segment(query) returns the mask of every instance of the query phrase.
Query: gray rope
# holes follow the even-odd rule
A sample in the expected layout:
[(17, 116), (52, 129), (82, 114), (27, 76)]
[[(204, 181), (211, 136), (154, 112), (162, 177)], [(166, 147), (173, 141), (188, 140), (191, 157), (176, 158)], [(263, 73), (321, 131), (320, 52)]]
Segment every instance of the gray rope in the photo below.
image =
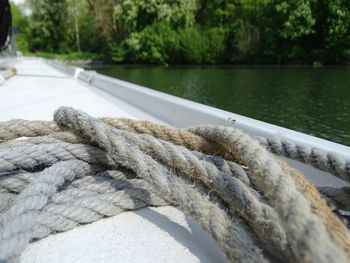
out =
[(309, 164), (318, 169), (328, 172), (332, 173), (334, 175), (339, 177), (344, 180), (350, 182), (350, 160), (347, 160), (341, 157), (337, 154), (332, 152), (328, 152), (315, 148), (308, 147), (304, 145), (299, 145), (289, 140), (281, 140), (277, 138), (272, 138), (256, 137), (260, 143), (266, 147), (269, 151), (278, 155), (303, 162)]
[[(218, 193), (226, 193), (226, 197), (228, 196), (231, 202), (231, 206), (232, 207), (250, 222), (253, 221), (251, 224), (260, 237), (266, 240), (266, 237), (273, 237), (264, 242), (272, 242), (279, 250), (283, 250), (286, 242), (285, 239), (285, 234), (278, 223), (278, 219), (274, 211), (269, 207), (264, 204), (260, 204), (260, 201), (256, 199), (257, 193), (255, 192), (251, 195), (252, 190), (246, 187), (241, 191), (241, 182), (223, 174), (223, 179), (221, 185), (225, 186), (227, 184), (225, 192), (223, 189), (218, 189)], [(237, 176), (245, 182), (247, 183), (248, 178), (244, 171), (237, 165), (231, 162), (227, 162), (221, 158), (217, 157), (206, 157), (207, 160), (211, 159), (215, 161), (216, 164), (220, 164), (221, 168), (225, 167), (227, 172), (231, 175)], [(30, 145), (42, 142), (47, 143), (57, 143), (56, 139), (49, 138), (39, 138), (22, 141), (18, 142), (20, 144)], [(146, 142), (138, 141), (138, 145), (146, 145), (146, 147), (150, 146), (151, 152), (153, 146), (159, 142), (150, 136), (145, 138), (151, 141), (149, 146)], [(186, 149), (182, 148), (187, 156), (182, 157), (180, 153), (180, 159), (187, 159), (189, 155), (192, 160), (196, 160), (188, 150), (186, 153)], [(20, 181), (16, 183), (24, 183), (15, 178), (10, 178), (10, 182), (6, 181), (3, 182), (12, 186), (16, 185), (13, 181)], [(173, 148), (171, 144), (167, 143), (168, 147), (171, 147), (179, 156), (179, 151)], [(166, 151), (163, 147), (163, 153), (158, 153), (158, 156), (165, 156)], [(132, 135), (135, 144), (137, 140), (136, 135)], [(183, 169), (189, 164), (184, 164), (178, 169)], [(214, 167), (208, 167), (212, 169), (211, 173), (216, 172)], [(205, 158), (203, 154), (197, 153), (195, 154)], [(196, 168), (201, 167), (197, 161)], [(174, 168), (174, 163), (177, 164), (176, 160), (171, 164)], [(187, 175), (192, 171), (187, 171)], [(272, 233), (272, 235), (267, 235), (267, 233)], [(221, 179), (220, 174), (217, 178)], [(232, 206), (232, 201), (235, 205)], [(126, 136), (124, 132), (123, 136)]]
[[(224, 127), (210, 127), (191, 128), (192, 132), (202, 137), (216, 142), (237, 151), (252, 172), (250, 178), (253, 182), (255, 186), (261, 190), (279, 215), (287, 234), (287, 238), (292, 250), (298, 261), (305, 262), (347, 262), (347, 256), (335, 246), (326, 230), (324, 225), (320, 221), (312, 212), (310, 205), (306, 198), (300, 194), (289, 175), (285, 174), (272, 156), (267, 152), (262, 149), (258, 142), (236, 129)], [(319, 243), (314, 241), (319, 239)]]
[(19, 170), (32, 171), (42, 166), (48, 166), (61, 161), (74, 160), (78, 159), (89, 163), (100, 164), (109, 167), (114, 167), (115, 163), (106, 153), (95, 147), (86, 145), (63, 143), (54, 143), (52, 144), (38, 144), (22, 146), (16, 146), (4, 149), (0, 148), (0, 177), (2, 172), (15, 171)]
[(102, 218), (116, 215), (124, 211), (139, 209), (148, 206), (163, 206), (168, 204), (155, 194), (149, 191), (149, 187), (143, 187), (139, 185), (136, 188), (133, 183), (129, 181), (129, 186), (123, 189), (100, 193), (97, 191), (103, 191), (104, 186), (98, 190), (98, 185), (93, 186), (94, 191), (85, 189), (75, 188), (65, 190), (52, 196), (49, 204), (43, 209), (37, 222), (36, 231), (33, 236), (35, 238), (42, 238), (54, 232), (61, 232), (69, 230), (80, 224), (89, 223), (93, 222)]
[(18, 193), (24, 189), (33, 179), (35, 177), (36, 173), (19, 172), (12, 172), (8, 173), (3, 173), (0, 177), (0, 193)]
[[(345, 180), (350, 182), (350, 160), (346, 160), (335, 153), (323, 151), (319, 149), (307, 147), (304, 145), (299, 145), (289, 140), (276, 138), (266, 138), (259, 136), (254, 137), (270, 151), (275, 154), (306, 163), (318, 169), (328, 172)], [(0, 124), (0, 143), (9, 140), (21, 137), (33, 137), (45, 135), (49, 135), (49, 137), (74, 143), (81, 143), (84, 141), (79, 137), (75, 137), (68, 133), (59, 132), (58, 128), (54, 122), (44, 121), (10, 120), (12, 121), (2, 122)]]
[[(139, 179), (129, 179), (125, 176), (125, 172), (117, 171), (106, 171), (93, 175), (88, 175), (82, 178), (72, 181), (68, 188), (77, 188), (98, 193), (106, 193), (115, 192), (116, 190), (120, 190), (131, 187), (148, 191), (151, 198), (147, 201), (149, 205), (153, 205), (157, 206), (160, 205), (160, 201), (155, 198), (155, 191), (146, 181)], [(15, 197), (20, 192), (40, 173), (22, 173), (11, 173), (6, 176), (0, 177), (0, 191), (1, 195), (0, 202), (0, 211), (4, 210)], [(156, 200), (158, 201), (153, 203), (152, 200)], [(128, 174), (129, 178), (130, 174)]]
[(80, 161), (72, 161), (68, 162), (61, 162), (41, 172), (16, 198), (13, 203), (13, 205), (0, 216), (0, 258), (16, 260), (31, 238), (34, 225), (38, 215), (37, 211), (40, 211), (47, 203), (50, 196), (56, 192), (58, 187), (78, 176), (82, 176), (89, 173), (96, 171), (97, 167)]
[(11, 193), (6, 192), (4, 193), (0, 193), (0, 213), (1, 213), (10, 207), (10, 205), (15, 196), (15, 195)]
[(340, 209), (350, 211), (350, 187), (336, 188), (328, 186), (319, 186), (318, 188), (319, 192), (329, 198), (331, 201), (335, 203), (337, 208)]
[[(82, 176), (96, 171), (94, 167), (89, 166), (81, 161), (60, 162), (35, 176), (30, 184), (19, 195), (15, 200), (11, 208), (2, 215), (0, 219), (1, 224), (0, 231), (0, 257), (15, 260), (30, 239), (37, 238), (42, 238), (53, 232), (60, 232), (69, 230), (82, 223), (89, 223), (97, 220), (105, 216), (110, 216), (118, 214), (126, 210), (132, 210), (141, 208), (150, 205), (154, 206), (167, 205), (164, 201), (152, 192), (151, 186), (147, 182), (137, 179), (125, 180), (118, 186), (123, 188), (116, 191), (113, 187), (117, 185), (117, 181), (98, 176), (83, 177), (92, 179), (96, 181), (95, 185), (82, 183), (77, 179), (73, 186), (79, 186), (82, 188), (72, 188), (56, 193), (57, 188), (63, 185), (65, 179), (71, 180), (76, 176)], [(35, 211), (41, 211), (36, 215)], [(18, 229), (14, 233), (12, 229)], [(85, 169), (90, 167), (90, 171)], [(57, 177), (58, 173), (62, 177)], [(108, 192), (105, 187), (109, 187)]]
[(321, 186), (323, 187), (318, 187), (320, 194), (326, 201), (331, 210), (343, 223), (349, 230), (350, 228), (350, 199), (349, 188), (336, 188), (325, 186)]
[[(148, 206), (163, 206), (168, 204), (156, 195), (154, 190), (146, 181), (139, 179), (127, 179), (124, 172), (116, 171), (106, 171), (95, 175), (88, 175), (72, 181), (67, 189), (52, 195), (47, 204), (40, 213), (34, 228), (33, 238), (39, 239), (44, 237), (53, 232), (61, 232), (69, 230), (80, 224), (93, 222), (105, 216), (110, 216), (118, 214), (126, 210), (133, 210)], [(23, 189), (28, 183), (34, 179), (36, 175), (28, 173), (21, 173), (27, 175), (28, 180), (24, 181)], [(12, 193), (12, 200), (16, 196)], [(19, 189), (9, 189), (16, 191)]]
[[(10, 172), (8, 173), (3, 173), (0, 177), (0, 193), (14, 193), (16, 194), (22, 191), (39, 173), (19, 172)], [(87, 179), (90, 184), (94, 180), (98, 180), (104, 183), (107, 179), (109, 183), (115, 182), (119, 185), (121, 180), (127, 180), (136, 177), (129, 173), (119, 171), (115, 170), (110, 171), (104, 171), (93, 176), (93, 177), (88, 175), (83, 178), (72, 181), (71, 184), (73, 186), (78, 182), (85, 182)], [(101, 179), (95, 179), (99, 177)]]
[(71, 133), (67, 132), (57, 132), (47, 135), (40, 136), (34, 137), (20, 137), (15, 140), (4, 141), (0, 144), (0, 148), (7, 149), (13, 148), (13, 147), (30, 145), (45, 144), (60, 143), (64, 142), (76, 144), (86, 144), (86, 141), (82, 138), (78, 137)]
[(249, 178), (250, 177), (246, 174), (250, 172), (248, 168), (238, 164), (231, 161), (228, 161), (220, 157), (221, 156), (208, 155), (198, 152), (193, 151), (192, 153), (200, 160), (203, 161), (208, 162), (213, 165), (215, 165), (217, 169), (228, 175), (232, 176), (238, 179), (247, 186), (252, 186)]
[(135, 134), (120, 130), (114, 130), (114, 133), (119, 134), (128, 140), (132, 141), (141, 150), (150, 155), (155, 159), (172, 168), (179, 172), (188, 178), (203, 184), (211, 191), (211, 195), (217, 195), (229, 205), (230, 211), (234, 211), (246, 219), (251, 226), (260, 237), (267, 237), (268, 241), (278, 249), (283, 251), (286, 245), (285, 233), (281, 227), (279, 220), (274, 210), (270, 207), (262, 203), (251, 193), (250, 189), (239, 180), (220, 171), (212, 163), (203, 161), (199, 159), (190, 151), (183, 147), (172, 144), (168, 142), (156, 139), (154, 137), (144, 134), (138, 136)]
[(0, 123), (0, 142), (15, 139), (21, 137), (33, 137), (51, 134), (52, 132), (59, 131), (56, 124), (50, 121), (29, 121), (20, 119), (12, 120)]
[(87, 140), (105, 150), (116, 162), (125, 166), (135, 171), (137, 175), (153, 184), (165, 200), (176, 203), (183, 211), (197, 219), (206, 230), (210, 232), (213, 236), (221, 245), (226, 255), (231, 261), (264, 262), (265, 260), (259, 250), (243, 229), (230, 220), (228, 216), (216, 205), (210, 202), (206, 195), (201, 194), (187, 184), (180, 178), (176, 176), (168, 169), (158, 163), (153, 159), (147, 155), (143, 154), (134, 144), (122, 136), (113, 128), (96, 119), (92, 118), (85, 114), (68, 108), (61, 108), (55, 112), (55, 121), (59, 126), (72, 129), (75, 134), (82, 134)]

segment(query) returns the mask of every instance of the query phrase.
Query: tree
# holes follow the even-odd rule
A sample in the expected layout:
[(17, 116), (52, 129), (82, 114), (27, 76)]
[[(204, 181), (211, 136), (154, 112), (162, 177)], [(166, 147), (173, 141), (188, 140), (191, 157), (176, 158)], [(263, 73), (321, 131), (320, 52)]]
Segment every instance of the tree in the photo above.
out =
[[(105, 60), (121, 63), (125, 62), (160, 63), (310, 63), (317, 61), (328, 63), (346, 63), (350, 61), (350, 1), (345, 0), (194, 0), (80, 0), (28, 0), (32, 13), (28, 19), (19, 20), (23, 27), (28, 23), (28, 29), (23, 30), (27, 34), (23, 34), (17, 40), (22, 43), (27, 43), (31, 51), (65, 52), (92, 52), (102, 54)], [(16, 9), (16, 17), (20, 17)], [(26, 36), (27, 42), (23, 41)]]
[(261, 47), (263, 60), (269, 63), (301, 63), (306, 60), (306, 55), (310, 50), (310, 37), (314, 35), (315, 31), (315, 26), (316, 20), (312, 8), (313, 0), (293, 0), (289, 1), (281, 0), (269, 0), (263, 5), (259, 13), (261, 42)]
[(29, 47), (28, 40), (29, 39), (28, 32), (29, 28), (28, 27), (28, 17), (23, 14), (21, 9), (11, 2), (12, 22), (13, 27), (17, 29), (19, 31), (15, 34), (16, 40), (16, 46), (18, 50), (23, 52), (27, 52)]
[(66, 44), (66, 28), (67, 8), (65, 0), (32, 0), (29, 2), (32, 13), (30, 19), (30, 34), (31, 36), (30, 49), (34, 51), (41, 50), (53, 52), (58, 52), (65, 48)]
[(280, 27), (279, 33), (282, 38), (290, 40), (294, 40), (310, 34), (314, 33), (315, 17), (314, 19), (313, 14), (311, 8), (311, 4), (309, 0), (295, 0), (293, 1), (277, 1), (275, 8), (276, 12), (274, 18), (277, 21), (281, 21), (281, 24), (277, 25), (279, 29)]
[(318, 49), (322, 50), (324, 62), (333, 63), (339, 63), (350, 59), (350, 2), (346, 0), (334, 0), (330, 1), (317, 1), (314, 12), (316, 17), (316, 33), (318, 45)]
[(117, 3), (114, 8), (114, 15), (119, 29), (131, 33), (131, 32), (140, 31), (146, 27), (156, 22), (167, 22), (172, 28), (181, 27), (186, 27), (193, 26), (195, 21), (194, 14), (197, 8), (197, 0), (179, 0), (175, 1), (159, 0), (150, 1), (136, 0), (122, 0)]
[(227, 27), (230, 23), (234, 22), (234, 19), (237, 18), (237, 8), (239, 8), (239, 3), (235, 0), (215, 0), (213, 1), (203, 0), (199, 2), (199, 6), (196, 15), (196, 22), (201, 25), (210, 26), (222, 26)]
[(86, 1), (84, 0), (66, 0), (67, 8), (68, 19), (67, 26), (67, 30), (75, 41), (76, 45), (76, 50), (81, 53), (80, 32), (80, 27), (81, 21), (84, 17), (86, 15), (85, 12)]

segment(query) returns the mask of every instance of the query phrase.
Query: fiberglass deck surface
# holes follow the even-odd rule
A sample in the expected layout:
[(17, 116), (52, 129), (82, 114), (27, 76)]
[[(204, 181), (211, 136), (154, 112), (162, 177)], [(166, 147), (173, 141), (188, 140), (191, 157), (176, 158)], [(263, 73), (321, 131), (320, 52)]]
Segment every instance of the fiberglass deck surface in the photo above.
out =
[(71, 76), (66, 75), (48, 65), (39, 59), (22, 59), (12, 67), (17, 68), (17, 74), (6, 81), (0, 88), (0, 121), (3, 121), (15, 118), (27, 119), (32, 120), (38, 119), (45, 120), (52, 120), (54, 111), (61, 106), (70, 106), (82, 110), (95, 117), (104, 117), (102, 116), (152, 119), (152, 117), (113, 97), (108, 95), (85, 83), (78, 81)]

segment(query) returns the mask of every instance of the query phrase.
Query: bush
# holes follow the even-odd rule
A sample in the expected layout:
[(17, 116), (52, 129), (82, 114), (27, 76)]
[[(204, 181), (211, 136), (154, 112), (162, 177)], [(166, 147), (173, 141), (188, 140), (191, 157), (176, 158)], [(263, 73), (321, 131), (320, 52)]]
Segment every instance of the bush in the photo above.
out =
[[(227, 56), (224, 60), (231, 63), (240, 63), (244, 62), (246, 63), (250, 63), (254, 61), (254, 57), (260, 52), (259, 48), (260, 44), (260, 37), (258, 28), (240, 19), (239, 19), (227, 29), (227, 48), (225, 53)], [(275, 40), (274, 35), (269, 35), (266, 39), (268, 42), (268, 48), (263, 49), (263, 53), (264, 52), (268, 54), (274, 55), (273, 49), (274, 41)]]
[[(156, 23), (145, 28), (139, 32), (130, 34), (130, 36), (125, 40), (124, 45), (126, 50), (124, 56), (128, 61), (145, 63), (164, 64), (170, 61), (177, 61), (171, 54), (176, 54), (176, 50), (178, 49), (178, 39), (175, 31), (168, 25), (164, 23)], [(118, 51), (121, 55), (121, 52), (117, 48), (115, 54), (117, 57)]]
[(116, 42), (110, 44), (112, 61), (118, 63), (123, 62), (144, 63), (159, 64), (176, 63), (199, 64), (203, 63), (212, 64), (222, 62), (226, 46), (226, 34), (225, 30), (221, 28), (201, 29), (192, 27), (176, 30), (172, 28), (166, 23), (159, 22), (149, 26), (138, 32), (131, 33), (124, 41)]
[(207, 63), (211, 64), (218, 63), (222, 62), (225, 50), (226, 34), (224, 29), (220, 28), (214, 28), (203, 30), (196, 28), (187, 28), (179, 31), (179, 48), (178, 52), (182, 58), (182, 62), (192, 64), (196, 64)]
[(206, 39), (202, 36), (197, 28), (188, 28), (180, 30), (179, 35), (179, 52), (182, 56), (182, 61), (186, 63), (193, 64), (199, 64), (203, 62), (203, 58), (205, 54), (206, 44)]
[(117, 43), (111, 42), (110, 44), (109, 42), (109, 46), (110, 52), (109, 50), (110, 56), (110, 58), (112, 62), (119, 63), (124, 62), (126, 58), (126, 54), (124, 46), (119, 43)]
[(207, 45), (205, 55), (203, 59), (204, 62), (207, 63), (213, 64), (218, 63), (222, 63), (226, 49), (226, 43), (227, 35), (226, 31), (222, 28), (212, 28), (204, 32), (206, 33), (203, 35), (206, 36), (207, 40)]

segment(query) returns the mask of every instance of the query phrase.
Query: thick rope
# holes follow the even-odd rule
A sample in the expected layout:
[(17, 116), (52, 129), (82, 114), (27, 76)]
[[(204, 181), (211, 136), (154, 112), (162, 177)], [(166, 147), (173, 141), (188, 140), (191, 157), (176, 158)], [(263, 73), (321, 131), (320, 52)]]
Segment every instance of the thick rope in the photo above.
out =
[[(103, 184), (99, 183), (90, 183), (83, 186), (71, 188), (57, 193), (51, 197), (50, 204), (46, 206), (37, 222), (37, 230), (34, 234), (34, 238), (42, 238), (53, 232), (61, 232), (69, 230), (82, 223), (89, 223), (98, 220), (103, 217), (116, 215), (124, 211), (139, 209), (148, 206), (163, 206), (168, 204), (152, 192), (152, 188), (147, 182), (137, 179), (133, 179), (139, 181), (127, 180), (117, 183), (114, 181)], [(121, 189), (113, 189), (118, 184), (120, 184)], [(98, 177), (93, 177), (96, 181)], [(76, 180), (75, 185), (79, 184)], [(60, 220), (55, 219), (59, 216)]]
[[(267, 240), (282, 251), (286, 245), (285, 234), (280, 225), (279, 220), (275, 212), (269, 207), (259, 201), (241, 181), (220, 171), (212, 164), (199, 159), (191, 152), (185, 148), (177, 146), (168, 142), (156, 139), (152, 136), (145, 134), (139, 135), (120, 130), (111, 130), (115, 135), (120, 136), (130, 141), (134, 144), (142, 151), (148, 154), (157, 160), (168, 166), (173, 168), (188, 178), (199, 182), (212, 191), (212, 195), (216, 194), (226, 202), (231, 209), (238, 213), (249, 222), (256, 233), (262, 237), (271, 237)], [(76, 120), (71, 119), (70, 121), (75, 122)]]
[[(206, 138), (198, 139), (198, 137), (192, 137), (185, 132), (172, 128), (163, 128), (166, 126), (151, 123), (146, 121), (138, 121), (126, 119), (119, 119), (103, 118), (103, 121), (113, 126), (127, 130), (133, 129), (138, 132), (150, 134), (158, 138), (165, 139), (180, 145), (183, 144), (195, 150), (206, 151), (209, 147), (200, 147), (204, 142), (215, 146), (216, 147), (210, 146), (215, 149), (219, 149), (221, 155), (223, 150), (226, 154), (225, 157), (232, 160), (238, 160), (242, 162), (237, 154), (231, 155), (235, 152), (223, 145), (221, 147), (209, 142)], [(320, 197), (315, 187), (310, 182), (306, 180), (304, 176), (294, 169), (290, 168), (287, 164), (281, 161), (278, 161), (282, 168), (286, 172), (292, 175), (294, 180), (295, 180), (299, 190), (303, 191), (303, 192), (311, 203), (312, 207), (316, 207), (315, 212), (325, 223), (328, 231), (334, 240), (346, 250), (350, 257), (350, 237), (346, 228), (330, 210), (324, 201)], [(313, 165), (319, 168), (316, 164), (314, 162)], [(191, 143), (191, 141), (195, 141), (195, 143)], [(276, 140), (268, 140), (271, 141), (278, 141)], [(269, 148), (272, 150), (276, 148)], [(316, 150), (313, 151), (315, 154)]]
[[(129, 179), (125, 176), (125, 172), (115, 171), (105, 171), (92, 176), (91, 174), (79, 179), (72, 181), (69, 187), (70, 190), (75, 189), (80, 189), (92, 194), (111, 193), (120, 190), (124, 190), (127, 188), (134, 188), (142, 191), (146, 191), (149, 197), (146, 201), (145, 197), (142, 200), (149, 205), (159, 206), (160, 205), (165, 205), (166, 203), (156, 195), (154, 190), (146, 181), (139, 179)], [(21, 173), (15, 174), (11, 173), (7, 176), (3, 176), (0, 180), (0, 192), (4, 198), (0, 198), (0, 207), (6, 207), (15, 197), (15, 195), (22, 191), (39, 173)], [(63, 194), (63, 191), (57, 194), (58, 195)]]
[[(347, 251), (348, 255), (350, 255), (350, 237), (346, 228), (330, 210), (324, 201), (320, 197), (315, 187), (310, 182), (306, 180), (304, 176), (294, 169), (290, 168), (287, 164), (281, 161), (278, 161), (284, 171), (292, 175), (294, 180), (295, 180), (299, 190), (303, 192), (311, 203), (312, 207), (316, 207), (315, 212), (325, 223), (328, 231), (332, 238)], [(164, 128), (164, 126), (145, 121), (138, 121), (126, 119), (119, 119), (103, 118), (103, 121), (113, 126), (127, 130), (133, 129), (138, 132), (149, 134), (159, 138), (171, 141), (178, 144), (190, 145), (191, 149), (203, 151), (210, 147), (203, 147), (199, 146), (204, 142), (210, 142), (206, 138), (198, 139), (198, 137), (192, 138), (184, 131), (179, 131), (173, 128)], [(225, 147), (211, 146), (215, 149), (220, 149), (220, 155), (222, 151), (226, 152), (225, 157), (230, 159), (243, 161), (235, 154), (232, 156), (229, 155), (235, 152)], [(271, 147), (268, 149), (276, 151), (275, 147)], [(184, 138), (191, 138), (190, 140), (182, 139)], [(273, 142), (278, 140), (269, 140), (268, 141)], [(313, 165), (319, 168), (315, 162)], [(184, 144), (181, 140), (186, 140)], [(191, 144), (192, 140), (196, 142)], [(317, 151), (314, 149), (313, 154)], [(212, 141), (210, 145), (214, 145)], [(290, 155), (286, 157), (294, 157)], [(297, 148), (302, 149), (302, 146)], [(298, 160), (302, 160), (299, 157)]]
[[(269, 257), (273, 256), (292, 262), (345, 262), (349, 257), (349, 232), (344, 225), (332, 212), (313, 185), (307, 181), (301, 173), (289, 167), (285, 162), (275, 159), (253, 140), (237, 131), (225, 128), (198, 128), (190, 130), (176, 129), (149, 122), (124, 119), (94, 119), (83, 113), (69, 108), (61, 108), (55, 114), (55, 122), (27, 121), (18, 120), (0, 123), (0, 259), (16, 261), (26, 244), (32, 240), (42, 238), (52, 233), (66, 231), (79, 225), (88, 223), (129, 210), (139, 209), (146, 206), (175, 205), (194, 218), (216, 239), (230, 262), (267, 262), (261, 250)], [(55, 177), (55, 168), (61, 165), (76, 175), (62, 179), (62, 174), (55, 180), (41, 182), (39, 178), (48, 173)], [(80, 163), (78, 167), (92, 167), (87, 170), (70, 170), (69, 163)], [(3, 243), (7, 243), (9, 253), (4, 256), (1, 249)], [(30, 191), (33, 195), (27, 196), (34, 204), (29, 203), (26, 196)]]
[(298, 189), (301, 191), (311, 204), (312, 210), (321, 220), (324, 224), (329, 234), (338, 246), (342, 247), (350, 258), (350, 234), (345, 225), (339, 219), (331, 210), (325, 201), (321, 197), (316, 187), (309, 181), (297, 170), (288, 166), (284, 161), (278, 161), (279, 164), (284, 172), (291, 175)]
[[(309, 182), (299, 173), (293, 169), (289, 169), (289, 173), (293, 175), (293, 177), (297, 183), (298, 189), (302, 190), (306, 197), (307, 197), (314, 207), (319, 207), (315, 211), (316, 214), (320, 216), (325, 223), (328, 231), (332, 238), (336, 240), (338, 244), (342, 244), (345, 250), (349, 251), (350, 246), (349, 239), (350, 241), (349, 235), (343, 223), (338, 220), (336, 216), (332, 213), (324, 201), (320, 197), (317, 192), (316, 188)], [(47, 138), (44, 140), (41, 138), (28, 140), (31, 142), (39, 143), (40, 142), (57, 142), (57, 140), (52, 138)], [(61, 139), (69, 138), (68, 141), (72, 141), (72, 138), (79, 138), (68, 133), (59, 133), (62, 134), (66, 134)], [(285, 164), (281, 165), (283, 169), (289, 166)], [(29, 144), (24, 141), (20, 143)], [(241, 176), (240, 180), (244, 182), (244, 181)], [(167, 138), (166, 136), (162, 136), (162, 138)], [(149, 129), (150, 125), (147, 125), (148, 129)], [(277, 238), (275, 240), (278, 244)], [(177, 142), (180, 143), (180, 141)]]
[(0, 126), (0, 142), (15, 139), (19, 137), (33, 137), (51, 134), (51, 133), (60, 131), (54, 122), (48, 121), (29, 121), (20, 119), (10, 120), (11, 121), (2, 122)]
[[(126, 210), (135, 210), (149, 205), (158, 206), (167, 204), (159, 197), (152, 192), (152, 187), (145, 181), (138, 179), (131, 179), (121, 178), (117, 171), (108, 172), (108, 176), (117, 174), (118, 182), (115, 175), (113, 180), (103, 177), (99, 173), (95, 176), (84, 176), (83, 181), (79, 179), (72, 182), (73, 188), (62, 191), (58, 193), (54, 193), (55, 189), (63, 183), (62, 180), (51, 182), (51, 178), (48, 178), (47, 173), (56, 178), (55, 169), (59, 174), (66, 173), (62, 168), (70, 167), (74, 172), (74, 175), (81, 177), (92, 172), (97, 172), (95, 168), (81, 172), (80, 169), (84, 166), (88, 168), (85, 163), (78, 161), (68, 161), (59, 163), (41, 173), (37, 174), (27, 188), (18, 195), (15, 199), (11, 209), (1, 216), (0, 239), (1, 237), (0, 254), (4, 258), (16, 259), (23, 248), (30, 239), (37, 238), (42, 238), (53, 232), (60, 232), (69, 230), (82, 223), (89, 223), (97, 220), (105, 216), (112, 216), (120, 213)], [(19, 232), (8, 234), (13, 228), (22, 229)], [(42, 208), (39, 214), (33, 219), (34, 215), (33, 211)], [(41, 200), (38, 207), (31, 205), (32, 201), (35, 205), (37, 200)], [(86, 179), (90, 179), (90, 183), (86, 183)], [(23, 246), (17, 244), (22, 242)], [(68, 180), (73, 180), (71, 176)], [(43, 203), (46, 199), (47, 204)]]
[(232, 152), (227, 151), (227, 149), (223, 148), (221, 145), (215, 144), (201, 137), (183, 130), (181, 130), (165, 126), (166, 125), (157, 124), (147, 121), (138, 121), (130, 119), (123, 118), (119, 119), (109, 118), (102, 118), (103, 121), (113, 127), (120, 129), (129, 131), (133, 131), (137, 133), (147, 134), (163, 140), (171, 142), (177, 145), (182, 145), (191, 150), (199, 151), (211, 155), (219, 155), (226, 159), (234, 161), (239, 162), (239, 156)]
[(344, 210), (350, 211), (350, 187), (337, 188), (326, 186), (321, 186), (323, 187), (318, 187), (319, 192), (324, 195), (328, 197), (330, 199), (335, 203), (337, 208)]
[(100, 164), (109, 167), (116, 166), (114, 162), (106, 153), (95, 147), (88, 145), (72, 144), (62, 143), (44, 144), (38, 144), (22, 146), (17, 146), (6, 149), (0, 148), (0, 175), (1, 177), (1, 172), (21, 170), (32, 171), (43, 166), (48, 166), (61, 161), (73, 160), (78, 159), (89, 163)]
[(210, 202), (205, 195), (201, 194), (188, 185), (180, 178), (174, 175), (172, 171), (161, 165), (147, 155), (145, 155), (133, 144), (113, 129), (102, 122), (87, 115), (69, 108), (60, 108), (55, 114), (55, 120), (58, 125), (62, 127), (71, 129), (77, 135), (82, 135), (92, 143), (97, 145), (111, 155), (111, 156), (117, 163), (122, 164), (136, 172), (141, 177), (153, 184), (165, 200), (176, 203), (183, 211), (197, 219), (206, 230), (210, 232), (213, 236), (221, 245), (228, 259), (232, 261), (263, 262), (265, 260), (259, 250), (241, 227), (237, 225), (216, 205)]
[[(215, 155), (219, 154), (226, 159), (235, 161), (239, 161), (239, 158), (232, 153), (228, 153), (227, 150), (204, 139), (191, 133), (146, 121), (137, 121), (129, 119), (124, 119), (102, 118), (104, 122), (116, 128), (134, 132), (148, 134), (160, 139), (166, 140), (178, 145), (183, 145), (189, 149), (203, 152), (211, 155)], [(34, 137), (48, 135), (52, 138), (58, 139), (73, 143), (82, 143), (82, 138), (77, 136), (73, 136), (69, 133), (61, 132), (54, 122), (46, 121), (30, 121), (18, 119), (16, 120), (12, 120), (0, 123), (0, 142), (2, 142), (22, 137)]]
[(20, 193), (16, 198), (12, 206), (4, 213), (0, 217), (0, 258), (11, 259), (16, 259), (32, 237), (32, 230), (39, 214), (36, 212), (41, 210), (47, 203), (50, 196), (56, 192), (58, 187), (62, 185), (67, 181), (74, 179), (77, 176), (82, 176), (93, 171), (96, 171), (96, 167), (80, 161), (73, 161), (69, 162), (62, 162), (49, 168), (38, 175), (27, 188)]
[[(298, 260), (304, 262), (320, 262), (347, 261), (345, 254), (332, 242), (328, 233), (325, 227), (317, 217), (312, 213), (312, 209), (308, 201), (297, 189), (294, 182), (290, 176), (284, 172), (273, 157), (259, 145), (259, 143), (245, 134), (233, 128), (219, 127), (209, 127), (192, 128), (193, 132), (203, 137), (234, 149), (251, 170), (252, 174), (251, 178), (255, 186), (259, 187), (279, 215), (287, 234), (287, 238), (293, 252)], [(314, 241), (319, 240), (319, 242)]]
[[(141, 133), (145, 133), (164, 140), (170, 141), (175, 144), (184, 146), (192, 150), (201, 151), (208, 154), (218, 154), (226, 159), (240, 162), (239, 156), (233, 152), (228, 152), (227, 148), (216, 145), (205, 139), (189, 133), (184, 130), (180, 130), (157, 124), (147, 121), (139, 121), (128, 119), (101, 118), (104, 122), (116, 128)], [(346, 160), (331, 152), (326, 152), (316, 148), (312, 148), (297, 144), (288, 140), (281, 140), (277, 138), (265, 138), (259, 136), (255, 138), (270, 151), (278, 155), (303, 162), (311, 165), (318, 169), (329, 172), (345, 180), (350, 182), (350, 160)], [(46, 121), (11, 120), (0, 124), (0, 142), (24, 136), (31, 137), (51, 134), (59, 131), (55, 123)], [(62, 138), (62, 134), (52, 135)]]
[(350, 182), (350, 160), (347, 160), (332, 152), (326, 152), (317, 148), (313, 148), (303, 145), (299, 145), (292, 142), (288, 140), (281, 140), (277, 138), (271, 138), (267, 139), (263, 137), (257, 137), (260, 143), (266, 147), (270, 151), (275, 154), (306, 163), (311, 165), (318, 169), (331, 173), (337, 176), (346, 181)]

